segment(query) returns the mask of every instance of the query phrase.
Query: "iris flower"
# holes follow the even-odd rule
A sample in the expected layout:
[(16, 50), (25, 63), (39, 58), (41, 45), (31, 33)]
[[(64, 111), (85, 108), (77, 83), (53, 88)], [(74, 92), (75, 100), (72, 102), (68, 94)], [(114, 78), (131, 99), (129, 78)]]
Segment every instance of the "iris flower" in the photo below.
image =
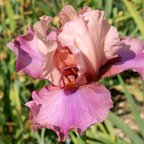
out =
[(16, 54), (16, 67), (17, 71), (22, 71), (26, 74), (36, 79), (50, 80), (51, 84), (39, 90), (32, 91), (32, 101), (25, 103), (30, 109), (30, 119), (33, 125), (33, 129), (36, 130), (39, 128), (46, 128), (51, 129), (56, 132), (60, 141), (65, 141), (68, 136), (68, 132), (72, 129), (76, 129), (79, 134), (83, 134), (90, 126), (96, 123), (104, 121), (107, 117), (111, 108), (113, 106), (110, 91), (98, 82), (102, 78), (112, 76), (130, 69), (137, 72), (144, 78), (144, 43), (138, 39), (129, 37), (120, 38), (117, 29), (106, 21), (104, 17), (104, 12), (99, 10), (93, 10), (89, 7), (86, 7), (76, 12), (72, 6), (66, 5), (58, 15), (62, 26), (58, 29), (50, 25), (54, 18), (47, 16), (42, 16), (39, 21), (35, 23), (32, 27), (27, 29), (27, 34), (16, 37), (12, 42), (8, 43), (8, 47)]

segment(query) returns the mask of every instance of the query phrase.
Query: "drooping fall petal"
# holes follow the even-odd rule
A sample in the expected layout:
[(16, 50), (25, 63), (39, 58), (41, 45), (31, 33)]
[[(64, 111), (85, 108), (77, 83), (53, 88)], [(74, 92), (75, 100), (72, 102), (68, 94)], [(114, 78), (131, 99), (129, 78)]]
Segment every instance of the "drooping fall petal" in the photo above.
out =
[(125, 37), (121, 42), (122, 42), (122, 46), (116, 53), (117, 56), (118, 54), (119, 59), (115, 62), (114, 63), (109, 65), (105, 65), (103, 76), (104, 77), (112, 76), (122, 72), (126, 70), (132, 70), (139, 73), (141, 76), (143, 80), (144, 78), (144, 42), (143, 42), (138, 39), (133, 38), (129, 37)]
[(101, 122), (107, 118), (109, 111), (109, 110), (112, 106), (111, 96), (109, 91), (104, 87), (95, 83), (90, 84), (79, 87), (74, 93), (68, 93), (62, 89), (61, 89), (57, 87), (49, 86), (42, 89), (38, 91), (34, 91), (32, 95), (33, 99), (33, 101), (28, 102), (26, 105), (30, 108), (31, 114), (30, 118), (32, 121), (34, 129), (41, 128), (48, 128), (54, 130), (57, 134), (59, 138), (60, 141), (64, 141), (68, 136), (68, 131), (74, 128), (81, 134), (90, 126), (98, 122)]

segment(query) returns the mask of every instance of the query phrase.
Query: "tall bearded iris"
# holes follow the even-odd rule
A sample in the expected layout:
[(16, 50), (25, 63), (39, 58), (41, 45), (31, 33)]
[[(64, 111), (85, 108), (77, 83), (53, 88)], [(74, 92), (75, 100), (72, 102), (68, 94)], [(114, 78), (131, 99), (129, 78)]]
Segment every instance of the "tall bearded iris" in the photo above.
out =
[[(109, 25), (107, 21), (104, 18), (104, 11), (94, 10), (88, 7), (82, 9), (77, 13), (71, 6), (66, 5), (59, 14), (59, 18), (62, 26), (58, 29), (52, 27), (48, 24), (53, 20), (52, 17), (46, 16), (40, 17), (40, 21), (36, 22), (32, 28), (28, 28), (27, 34), (17, 37), (7, 45), (16, 54), (17, 58), (16, 67), (17, 71), (21, 70), (28, 75), (37, 79), (43, 79), (51, 81), (52, 84), (32, 93), (33, 100), (25, 104), (30, 108), (30, 118), (32, 122), (34, 130), (41, 128), (48, 128), (54, 130), (57, 134), (60, 141), (64, 141), (68, 135), (68, 131), (74, 128), (81, 134), (89, 127), (97, 122), (101, 122), (107, 118), (110, 108), (112, 108), (111, 93), (103, 86), (97, 82), (102, 78), (117, 74), (125, 70), (131, 69), (134, 71), (139, 72), (142, 78), (144, 78), (144, 55), (143, 51), (144, 47), (144, 42), (134, 38), (127, 37), (120, 39), (116, 28)], [(47, 32), (49, 28), (52, 32)]]

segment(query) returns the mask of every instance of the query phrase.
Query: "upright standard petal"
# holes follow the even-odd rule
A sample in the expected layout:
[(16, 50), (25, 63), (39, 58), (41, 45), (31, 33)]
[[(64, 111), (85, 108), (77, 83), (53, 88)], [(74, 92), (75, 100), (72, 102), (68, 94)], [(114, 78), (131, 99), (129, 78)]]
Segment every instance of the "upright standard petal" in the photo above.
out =
[[(17, 71), (21, 71), (20, 70), (29, 75), (35, 78), (38, 78), (45, 79), (45, 76), (42, 74), (49, 70), (44, 67), (46, 60), (48, 64), (49, 63), (51, 62), (51, 57), (57, 47), (57, 46), (56, 42), (52, 41), (48, 41), (45, 43), (37, 37), (37, 36), (34, 30), (29, 28), (27, 34), (22, 36), (18, 36), (18, 37), (8, 44), (8, 47), (16, 54), (17, 58), (16, 63), (16, 67)], [(50, 55), (48, 60), (47, 56), (48, 54)], [(51, 52), (51, 56), (50, 54)], [(51, 64), (50, 66), (52, 66)]]
[(144, 42), (143, 42), (138, 39), (133, 38), (129, 37), (125, 37), (121, 42), (122, 42), (122, 46), (116, 53), (117, 56), (118, 54), (118, 59), (117, 61), (107, 65), (107, 63), (101, 70), (103, 77), (106, 77), (114, 75), (130, 69), (134, 71), (139, 73), (141, 76), (143, 80), (144, 78)]
[(67, 46), (73, 54), (75, 54), (77, 58), (77, 65), (80, 71), (84, 73), (94, 74), (98, 73), (99, 67), (99, 65), (97, 59), (97, 55), (95, 51), (95, 49), (86, 25), (82, 18), (78, 18), (65, 24), (61, 33), (60, 33), (58, 37), (62, 45), (63, 46)]
[(42, 89), (38, 91), (34, 91), (32, 95), (33, 99), (33, 101), (28, 102), (26, 105), (30, 108), (31, 114), (30, 113), (30, 118), (33, 124), (34, 129), (41, 128), (48, 128), (54, 130), (57, 134), (59, 138), (59, 141), (64, 141), (68, 136), (68, 132), (72, 129), (74, 128), (81, 134), (86, 130), (92, 125), (98, 122), (101, 122), (107, 118), (109, 111), (109, 110), (112, 106), (111, 95), (109, 91), (104, 87), (95, 83), (85, 85), (78, 88), (75, 92), (71, 93), (57, 87), (49, 86)]
[(40, 21), (36, 22), (33, 27), (34, 27), (34, 28), (37, 33), (37, 35), (40, 39), (45, 40), (47, 39), (48, 32), (49, 24), (53, 19), (52, 17), (48, 16), (44, 16), (46, 15), (40, 17)]
[(58, 37), (63, 46), (66, 46), (70, 48), (70, 49), (73, 53), (78, 55), (77, 57), (78, 61), (77, 61), (80, 72), (83, 71), (83, 73), (87, 75), (91, 75), (94, 80), (97, 75), (101, 66), (105, 64), (107, 60), (113, 57), (116, 50), (120, 47), (121, 43), (120, 42), (119, 35), (116, 28), (112, 26), (110, 26), (106, 20), (104, 18), (104, 12), (102, 11), (97, 10), (93, 10), (88, 7), (86, 7), (78, 13), (78, 17), (66, 23), (63, 28), (61, 33), (60, 33)]
[(66, 5), (59, 14), (59, 17), (60, 21), (62, 24), (63, 25), (68, 22), (75, 19), (76, 17), (77, 19), (77, 13), (71, 5)]
[[(119, 35), (116, 28), (108, 24), (104, 17), (104, 11), (95, 10), (91, 10), (87, 8), (87, 11), (80, 16), (83, 17), (86, 23), (87, 23), (88, 31), (89, 32), (95, 48), (95, 52), (100, 65), (101, 67), (106, 61), (106, 58), (107, 58), (110, 58), (108, 57), (113, 56), (114, 51), (120, 46), (120, 42)], [(105, 59), (105, 55), (106, 57)]]

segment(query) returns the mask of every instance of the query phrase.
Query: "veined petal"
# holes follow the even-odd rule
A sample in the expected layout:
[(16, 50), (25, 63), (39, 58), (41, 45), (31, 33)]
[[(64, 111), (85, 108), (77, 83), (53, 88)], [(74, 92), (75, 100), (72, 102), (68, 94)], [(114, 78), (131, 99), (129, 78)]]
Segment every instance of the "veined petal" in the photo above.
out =
[(91, 75), (93, 80), (95, 77), (97, 77), (100, 67), (104, 65), (107, 61), (109, 59), (113, 57), (115, 53), (116, 50), (120, 48), (121, 44), (120, 42), (119, 35), (116, 28), (112, 26), (110, 26), (106, 20), (104, 18), (104, 13), (103, 11), (95, 10), (90, 9), (92, 8), (87, 7), (78, 12), (78, 17), (72, 20), (71, 20), (64, 25), (63, 29), (60, 33), (58, 37), (60, 41), (63, 46), (67, 46), (72, 52), (72, 53), (77, 55), (77, 63), (79, 70), (80, 75), (82, 74)]
[(89, 74), (96, 73), (94, 74), (98, 73), (99, 65), (97, 59), (96, 54), (94, 50), (95, 49), (88, 31), (85, 23), (82, 18), (78, 18), (65, 24), (62, 31), (59, 35), (58, 37), (62, 45), (63, 46), (67, 46), (72, 52), (74, 54), (77, 56), (77, 64), (80, 71), (84, 73), (91, 73)]
[(48, 31), (49, 23), (54, 19), (52, 17), (48, 16), (41, 16), (40, 19), (40, 21), (36, 22), (33, 27), (34, 27), (34, 28), (37, 33), (37, 35), (40, 39), (45, 40), (47, 39)]
[(116, 56), (116, 54), (115, 54), (117, 50), (121, 48), (121, 43), (117, 29), (113, 26), (109, 26), (109, 30), (108, 31), (105, 35), (104, 47), (104, 51), (105, 55), (107, 58), (108, 59)]
[(85, 7), (81, 9), (78, 11), (78, 15), (80, 16), (87, 12), (92, 11), (92, 9), (90, 7), (86, 6)]
[[(44, 79), (47, 77), (42, 73), (46, 73), (44, 72), (49, 70), (46, 68), (45, 67), (46, 64), (44, 63), (49, 63), (49, 69), (53, 68), (51, 67), (54, 65), (50, 63), (52, 63), (52, 56), (54, 52), (57, 47), (57, 43), (54, 41), (50, 41), (44, 42), (40, 39), (37, 36), (34, 30), (29, 28), (27, 34), (22, 36), (18, 36), (18, 37), (8, 44), (8, 47), (16, 54), (17, 58), (16, 63), (16, 67), (17, 71), (21, 71), (20, 70), (29, 75), (32, 77), (37, 78)], [(49, 57), (46, 56), (49, 55)]]
[(99, 62), (100, 66), (101, 66), (106, 62), (106, 58), (113, 56), (115, 49), (117, 49), (119, 45), (120, 47), (120, 42), (119, 35), (116, 28), (112, 26), (111, 27), (105, 19), (104, 16), (104, 11), (95, 10), (91, 10), (87, 8), (87, 11), (80, 16), (83, 17), (86, 23), (87, 23), (88, 31), (89, 32), (95, 48), (95, 53)]
[(106, 77), (114, 75), (130, 69), (136, 72), (138, 72), (141, 76), (143, 80), (144, 78), (144, 42), (143, 42), (138, 39), (133, 38), (129, 37), (125, 37), (121, 42), (122, 42), (122, 46), (116, 53), (118, 56), (119, 58), (120, 59), (111, 65), (105, 65), (105, 69), (103, 75), (103, 77)]
[(75, 19), (76, 17), (77, 19), (77, 13), (72, 6), (68, 5), (66, 5), (59, 14), (59, 18), (61, 22), (63, 25), (68, 22)]
[(109, 110), (112, 106), (111, 95), (109, 91), (104, 87), (95, 83), (91, 83), (93, 84), (84, 85), (80, 87), (73, 93), (68, 93), (62, 89), (57, 87), (49, 86), (42, 89), (38, 91), (34, 91), (32, 95), (33, 99), (33, 101), (28, 102), (26, 105), (30, 108), (31, 114), (30, 118), (33, 124), (34, 129), (41, 128), (48, 128), (54, 130), (57, 134), (58, 136), (60, 141), (64, 141), (68, 136), (68, 131), (69, 131), (74, 128), (81, 134), (86, 130), (93, 124), (104, 121), (107, 117), (108, 116)]

